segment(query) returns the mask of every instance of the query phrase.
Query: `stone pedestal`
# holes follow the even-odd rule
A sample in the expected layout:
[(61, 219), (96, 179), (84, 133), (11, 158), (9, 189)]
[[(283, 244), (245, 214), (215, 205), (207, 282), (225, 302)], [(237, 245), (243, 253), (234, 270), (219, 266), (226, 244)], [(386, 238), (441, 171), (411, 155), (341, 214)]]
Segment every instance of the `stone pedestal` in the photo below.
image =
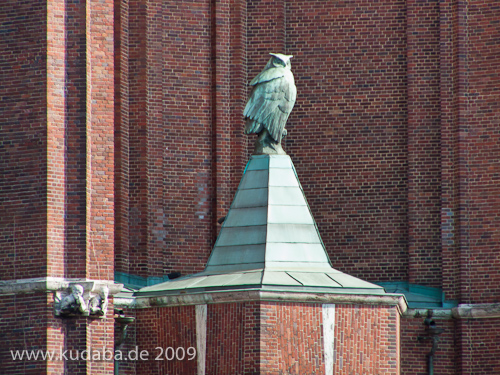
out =
[[(291, 159), (286, 155), (260, 155), (251, 157), (204, 272), (144, 288), (135, 293), (137, 312), (137, 343), (140, 349), (155, 354), (156, 359), (138, 363), (138, 374), (270, 374), (399, 374), (400, 314), (407, 308), (404, 296), (386, 293), (383, 288), (348, 275), (332, 268)], [(188, 356), (188, 350), (197, 356)]]
[[(137, 345), (141, 349), (159, 356), (161, 348), (166, 350), (160, 361), (151, 360), (138, 362), (137, 374), (150, 374), (258, 374), (399, 374), (400, 314), (405, 302), (398, 296), (370, 296), (285, 293), (265, 293), (255, 292), (219, 293), (198, 295), (196, 299), (180, 297), (176, 300), (156, 300), (159, 306), (137, 311), (138, 332)], [(196, 357), (190, 360), (188, 356), (181, 360), (180, 355), (187, 351), (196, 352)], [(166, 356), (174, 356), (174, 360), (167, 360)]]

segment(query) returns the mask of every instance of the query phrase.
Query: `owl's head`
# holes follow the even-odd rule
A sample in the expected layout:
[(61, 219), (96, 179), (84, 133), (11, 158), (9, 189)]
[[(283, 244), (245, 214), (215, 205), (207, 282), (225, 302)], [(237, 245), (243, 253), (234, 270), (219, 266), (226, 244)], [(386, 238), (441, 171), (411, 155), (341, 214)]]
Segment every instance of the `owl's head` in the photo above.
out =
[(275, 67), (279, 67), (291, 69), (291, 64), (290, 59), (294, 56), (290, 55), (285, 55), (277, 53), (270, 53), (271, 57), (272, 56), (268, 64), (269, 65)]

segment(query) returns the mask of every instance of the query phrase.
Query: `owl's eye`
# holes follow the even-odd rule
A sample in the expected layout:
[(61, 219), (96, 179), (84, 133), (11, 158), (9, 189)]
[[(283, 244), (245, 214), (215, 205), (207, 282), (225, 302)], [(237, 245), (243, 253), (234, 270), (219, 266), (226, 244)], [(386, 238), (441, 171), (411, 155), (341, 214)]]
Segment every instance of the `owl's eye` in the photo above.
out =
[(282, 60), (278, 58), (275, 58), (274, 61), (275, 64), (278, 64), (284, 66), (284, 64)]

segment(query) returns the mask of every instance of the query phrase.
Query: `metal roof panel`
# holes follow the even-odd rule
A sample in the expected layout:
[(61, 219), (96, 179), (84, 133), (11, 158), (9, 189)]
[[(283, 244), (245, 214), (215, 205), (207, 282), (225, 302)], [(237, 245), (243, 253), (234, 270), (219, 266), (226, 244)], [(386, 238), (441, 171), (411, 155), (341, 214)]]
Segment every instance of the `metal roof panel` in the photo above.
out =
[(272, 173), (270, 173), (269, 178), (269, 186), (290, 187), (298, 187), (299, 185), (298, 181), (293, 169), (285, 169), (275, 168), (277, 169), (272, 169)]
[(242, 179), (239, 189), (248, 189), (263, 188), (267, 188), (268, 184), (268, 174), (269, 176), (268, 170), (247, 170)]
[(225, 246), (217, 246), (216, 251), (214, 250), (211, 255), (208, 263), (213, 266), (219, 265), (230, 264), (258, 263), (265, 261), (265, 244), (260, 244), (258, 245)]
[(268, 205), (268, 223), (277, 223), (300, 224), (314, 224), (314, 221), (307, 206), (295, 206), (297, 205), (284, 206)]
[(231, 208), (229, 211), (223, 224), (225, 228), (230, 227), (265, 225), (267, 222), (267, 207), (246, 207), (244, 208)]
[(247, 166), (246, 171), (257, 170), (267, 170), (269, 167), (269, 158), (251, 158)]
[(274, 186), (269, 188), (269, 205), (295, 205), (306, 206), (307, 204), (304, 196), (301, 190), (298, 186), (294, 187), (282, 187)]
[(279, 224), (273, 224), (269, 223), (267, 226), (267, 242), (292, 243), (322, 243), (317, 232), (315, 225), (283, 223)]
[(262, 283), (264, 285), (282, 285), (299, 286), (303, 286), (298, 281), (290, 276), (285, 272), (281, 272), (269, 271), (265, 270), (263, 274)]
[(292, 167), (291, 161), (290, 157), (275, 156), (271, 156), (269, 159), (269, 168), (278, 168), (291, 169)]
[(268, 188), (259, 188), (257, 189), (238, 190), (236, 195), (233, 201), (231, 208), (237, 208), (256, 207), (267, 206), (268, 202)]
[(341, 288), (342, 286), (338, 283), (333, 280), (324, 273), (318, 273), (296, 272), (286, 272), (291, 276), (305, 286), (313, 286), (328, 287)]
[(241, 245), (264, 244), (266, 241), (266, 235), (267, 229), (265, 225), (260, 226), (222, 228), (218, 238), (216, 242), (215, 247), (222, 246), (237, 246)]
[(266, 256), (266, 261), (279, 262), (298, 262), (301, 264), (311, 262), (327, 263), (329, 267), (329, 261), (326, 253), (321, 243), (309, 244), (311, 243), (268, 243), (266, 249), (265, 258)]

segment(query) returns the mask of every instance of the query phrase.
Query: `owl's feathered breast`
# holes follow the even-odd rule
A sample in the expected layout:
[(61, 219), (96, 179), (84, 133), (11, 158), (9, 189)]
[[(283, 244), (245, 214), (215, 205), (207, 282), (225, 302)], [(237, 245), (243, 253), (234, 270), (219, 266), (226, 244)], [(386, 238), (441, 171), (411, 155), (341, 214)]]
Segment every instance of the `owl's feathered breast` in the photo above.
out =
[(293, 75), (289, 69), (278, 67), (273, 67), (263, 71), (253, 79), (250, 83), (254, 87), (244, 111), (244, 116), (246, 120), (245, 134), (260, 133), (265, 128), (277, 143), (281, 140), (282, 133), (289, 115), (293, 108), (296, 98), (296, 89)]

